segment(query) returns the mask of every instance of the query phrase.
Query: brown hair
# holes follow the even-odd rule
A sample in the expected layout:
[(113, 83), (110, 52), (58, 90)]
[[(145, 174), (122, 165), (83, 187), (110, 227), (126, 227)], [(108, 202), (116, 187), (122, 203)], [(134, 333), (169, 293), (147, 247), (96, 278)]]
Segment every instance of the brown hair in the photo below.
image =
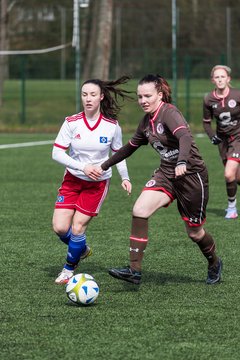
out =
[(155, 74), (148, 74), (141, 79), (138, 84), (141, 85), (145, 83), (154, 83), (156, 88), (158, 92), (162, 92), (163, 93), (163, 97), (162, 100), (167, 103), (171, 103), (172, 102), (171, 91), (170, 85), (168, 83), (163, 77), (158, 74), (154, 75)]
[(100, 103), (100, 110), (103, 115), (109, 118), (117, 119), (118, 114), (122, 107), (118, 104), (118, 100), (119, 96), (124, 100), (125, 98), (129, 99), (133, 99), (132, 98), (129, 94), (132, 92), (118, 88), (118, 85), (127, 83), (130, 79), (131, 78), (127, 76), (123, 76), (118, 79), (114, 81), (105, 81), (98, 79), (92, 79), (85, 81), (82, 85), (83, 87), (83, 85), (91, 83), (96, 85), (99, 86), (101, 92), (104, 96)]

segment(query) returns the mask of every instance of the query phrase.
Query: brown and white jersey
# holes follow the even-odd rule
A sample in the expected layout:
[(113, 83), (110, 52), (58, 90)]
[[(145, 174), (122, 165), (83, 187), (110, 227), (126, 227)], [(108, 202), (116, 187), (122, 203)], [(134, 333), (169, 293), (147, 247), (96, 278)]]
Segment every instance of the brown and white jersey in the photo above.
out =
[(217, 134), (221, 137), (227, 137), (239, 134), (240, 128), (240, 91), (236, 89), (230, 88), (228, 94), (223, 98), (221, 98), (217, 95), (215, 90), (206, 95), (203, 102), (203, 122), (207, 124), (207, 123), (211, 123), (212, 119), (216, 118), (216, 130)]
[(152, 118), (151, 118), (150, 114), (146, 114), (140, 123), (135, 133), (129, 142), (132, 146), (137, 147), (150, 143), (153, 148), (157, 151), (161, 159), (160, 167), (165, 172), (166, 176), (173, 177), (175, 176), (175, 168), (178, 161), (187, 161), (187, 174), (198, 172), (204, 169), (205, 167), (204, 163), (199, 153), (199, 151), (195, 143), (186, 121), (181, 113), (174, 105), (162, 102)]

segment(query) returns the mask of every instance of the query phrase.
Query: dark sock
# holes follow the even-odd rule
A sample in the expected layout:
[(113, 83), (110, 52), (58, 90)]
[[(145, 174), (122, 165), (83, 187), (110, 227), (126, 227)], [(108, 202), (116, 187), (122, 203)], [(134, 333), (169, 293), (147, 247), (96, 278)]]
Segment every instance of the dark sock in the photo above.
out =
[(144, 254), (148, 241), (148, 219), (133, 216), (132, 219), (132, 229), (130, 239), (130, 265), (131, 269), (136, 271), (141, 272), (141, 267)]
[(206, 232), (203, 238), (200, 241), (196, 242), (200, 249), (202, 253), (206, 258), (208, 260), (209, 266), (213, 266), (217, 264), (218, 258), (215, 251), (216, 251), (216, 248), (215, 243), (211, 235)]

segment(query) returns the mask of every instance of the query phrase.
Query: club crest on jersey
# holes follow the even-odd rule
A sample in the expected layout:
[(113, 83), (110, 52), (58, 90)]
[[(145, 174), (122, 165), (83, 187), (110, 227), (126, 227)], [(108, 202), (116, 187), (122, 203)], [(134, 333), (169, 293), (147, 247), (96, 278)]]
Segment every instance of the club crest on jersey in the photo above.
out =
[(158, 134), (163, 134), (164, 130), (163, 125), (160, 123), (158, 124), (156, 129)]
[(60, 195), (62, 196), (57, 196), (57, 201), (55, 202), (59, 203), (63, 203), (64, 201), (64, 196)]
[(228, 101), (228, 106), (231, 108), (237, 107), (235, 106), (237, 105), (235, 100), (233, 99), (232, 99)]
[(156, 181), (155, 180), (151, 180), (147, 182), (145, 186), (148, 187), (153, 187), (156, 183)]
[(107, 141), (107, 137), (101, 136), (100, 137), (100, 143), (107, 143), (108, 139)]

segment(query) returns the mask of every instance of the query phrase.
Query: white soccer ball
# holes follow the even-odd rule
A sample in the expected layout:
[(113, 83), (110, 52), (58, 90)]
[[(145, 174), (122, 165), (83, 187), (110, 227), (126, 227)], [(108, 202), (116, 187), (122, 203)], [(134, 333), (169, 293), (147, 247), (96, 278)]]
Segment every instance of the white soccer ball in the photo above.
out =
[(81, 274), (74, 275), (68, 282), (66, 286), (66, 290), (67, 296), (70, 300), (76, 304), (80, 304), (87, 305), (92, 304), (97, 298), (99, 294), (99, 286), (91, 275), (84, 273), (79, 273)]

